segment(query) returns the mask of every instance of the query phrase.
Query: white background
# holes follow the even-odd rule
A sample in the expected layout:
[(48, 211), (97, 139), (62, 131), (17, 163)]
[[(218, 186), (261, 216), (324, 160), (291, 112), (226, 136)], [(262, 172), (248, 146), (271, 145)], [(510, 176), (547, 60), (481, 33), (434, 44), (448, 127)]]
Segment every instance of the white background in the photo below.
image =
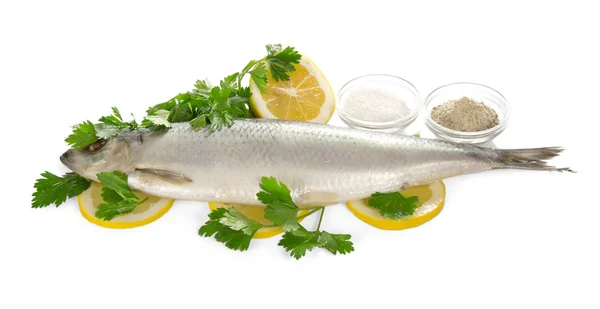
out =
[[(0, 308), (235, 308), (304, 308), (356, 306), (422, 308), (599, 308), (600, 273), (597, 129), (600, 61), (598, 9), (575, 1), (501, 2), (383, 2), (371, 0), (356, 3), (327, 1), (243, 1), (208, 1), (151, 3), (60, 1), (2, 1), (0, 5), (0, 100), (3, 116), (0, 234)], [(278, 42), (294, 46), (318, 64), (336, 91), (348, 80), (365, 73), (390, 73), (411, 80), (424, 96), (439, 85), (459, 81), (474, 81), (499, 89), (513, 105), (513, 116), (507, 130), (495, 140), (499, 148), (563, 146), (568, 150), (553, 163), (574, 168), (578, 174), (519, 171), (496, 171), (447, 179), (447, 204), (439, 217), (416, 229), (395, 232), (378, 230), (359, 221), (343, 205), (328, 208), (323, 225), (328, 231), (352, 234), (356, 251), (343, 257), (316, 250), (297, 262), (275, 244), (279, 237), (254, 242), (248, 253), (232, 252), (214, 240), (197, 236), (197, 230), (207, 218), (206, 203), (179, 202), (156, 223), (132, 230), (109, 230), (90, 224), (80, 214), (73, 199), (59, 208), (30, 209), (33, 182), (45, 169), (58, 174), (66, 171), (57, 158), (68, 147), (63, 141), (73, 124), (106, 115), (114, 104), (141, 119), (145, 108), (191, 88), (196, 79), (208, 77), (215, 81), (242, 68), (248, 60), (263, 57), (265, 44)], [(410, 130), (427, 132), (420, 118)], [(316, 223), (313, 219), (304, 221), (310, 228)]]

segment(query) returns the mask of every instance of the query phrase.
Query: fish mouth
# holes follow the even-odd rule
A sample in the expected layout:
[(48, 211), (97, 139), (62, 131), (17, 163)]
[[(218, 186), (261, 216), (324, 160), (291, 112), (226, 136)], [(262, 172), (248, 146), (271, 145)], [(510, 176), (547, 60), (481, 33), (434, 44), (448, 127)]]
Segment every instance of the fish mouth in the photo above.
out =
[(63, 164), (64, 165), (71, 170), (73, 170), (73, 161), (72, 163), (69, 159), (70, 155), (70, 151), (68, 151), (66, 152), (60, 156), (60, 160)]

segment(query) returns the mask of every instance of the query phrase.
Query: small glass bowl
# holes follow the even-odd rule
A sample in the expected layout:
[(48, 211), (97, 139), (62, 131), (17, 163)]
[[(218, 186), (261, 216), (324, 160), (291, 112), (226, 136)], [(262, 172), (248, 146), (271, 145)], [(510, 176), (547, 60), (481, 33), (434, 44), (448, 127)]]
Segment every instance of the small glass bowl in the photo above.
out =
[[(433, 134), (439, 138), (459, 143), (480, 144), (491, 142), (496, 137), (507, 127), (510, 116), (511, 110), (509, 103), (501, 93), (490, 87), (480, 84), (464, 82), (460, 82), (442, 86), (432, 91), (427, 97), (425, 101), (425, 123), (427, 127)], [(499, 122), (497, 126), (486, 130), (474, 132), (465, 132), (453, 130), (445, 127), (435, 122), (431, 117), (431, 112), (434, 107), (442, 104), (450, 100), (457, 100), (464, 96), (471, 98), (477, 101), (482, 102), (493, 109), (498, 114)]]
[[(394, 132), (403, 130), (415, 121), (419, 113), (420, 105), (420, 99), (418, 91), (411, 83), (406, 80), (396, 76), (381, 74), (372, 74), (358, 77), (347, 82), (338, 92), (338, 102), (336, 110), (341, 120), (349, 126), (356, 128), (386, 132)], [(351, 96), (359, 94), (353, 93), (361, 88), (367, 89), (373, 93), (378, 93), (388, 97), (399, 107), (387, 106), (387, 109), (366, 109), (359, 111), (355, 105), (354, 110), (348, 103)], [(383, 119), (377, 120), (373, 118)]]

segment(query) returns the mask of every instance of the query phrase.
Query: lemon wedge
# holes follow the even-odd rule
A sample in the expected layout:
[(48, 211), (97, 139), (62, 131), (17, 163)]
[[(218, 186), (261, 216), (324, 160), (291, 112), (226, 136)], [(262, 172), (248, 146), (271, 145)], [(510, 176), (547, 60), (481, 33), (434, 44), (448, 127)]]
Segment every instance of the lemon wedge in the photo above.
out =
[[(208, 204), (211, 211), (220, 208), (225, 208), (234, 207), (238, 211), (250, 219), (251, 219), (264, 225), (272, 225), (273, 223), (264, 217), (264, 206), (250, 205), (239, 204), (235, 204), (216, 202), (209, 202)], [(280, 227), (268, 227), (259, 229), (254, 235), (253, 238), (268, 238), (279, 234), (283, 232), (283, 229)], [(309, 211), (305, 210), (302, 210), (298, 212), (298, 216), (304, 215)], [(301, 222), (304, 218), (300, 218), (297, 222)]]
[(130, 213), (117, 216), (111, 220), (107, 221), (95, 217), (96, 208), (103, 202), (101, 195), (102, 191), (102, 185), (96, 182), (92, 182), (90, 188), (78, 196), (78, 200), (79, 208), (83, 217), (92, 223), (107, 228), (113, 228), (117, 229), (130, 228), (142, 226), (152, 222), (156, 220), (166, 213), (172, 206), (174, 200), (151, 196), (142, 193), (136, 192), (136, 195), (142, 200), (148, 197), (146, 201), (138, 206)]
[(438, 181), (425, 185), (421, 185), (408, 188), (401, 192), (404, 197), (414, 196), (418, 196), (419, 202), (414, 214), (404, 219), (396, 220), (385, 218), (380, 214), (378, 210), (368, 206), (368, 199), (351, 201), (347, 202), (347, 206), (354, 215), (363, 221), (375, 227), (386, 230), (398, 230), (416, 227), (429, 221), (439, 214), (443, 207), (445, 196), (445, 187), (443, 181)]
[(284, 120), (306, 121), (325, 124), (330, 120), (335, 108), (335, 97), (330, 85), (323, 74), (313, 62), (305, 56), (302, 56), (300, 62), (294, 65), (296, 71), (290, 72), (290, 80), (286, 81), (280, 80), (276, 82), (268, 72), (267, 90), (266, 93), (261, 93), (257, 86), (250, 80), (250, 87), (252, 94), (250, 101), (252, 109), (257, 117), (264, 118), (272, 118)]

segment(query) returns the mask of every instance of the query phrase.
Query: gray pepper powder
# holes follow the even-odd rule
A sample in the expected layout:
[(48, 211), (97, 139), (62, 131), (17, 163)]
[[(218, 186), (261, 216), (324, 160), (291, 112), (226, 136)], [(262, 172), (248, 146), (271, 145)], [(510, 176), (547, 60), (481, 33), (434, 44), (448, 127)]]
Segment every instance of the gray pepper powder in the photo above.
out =
[(433, 108), (431, 114), (431, 118), (437, 123), (447, 128), (458, 131), (467, 132), (473, 132), (486, 130), (499, 125), (499, 120), (496, 111), (483, 103), (467, 97), (463, 97), (458, 100), (451, 100), (444, 103)]

